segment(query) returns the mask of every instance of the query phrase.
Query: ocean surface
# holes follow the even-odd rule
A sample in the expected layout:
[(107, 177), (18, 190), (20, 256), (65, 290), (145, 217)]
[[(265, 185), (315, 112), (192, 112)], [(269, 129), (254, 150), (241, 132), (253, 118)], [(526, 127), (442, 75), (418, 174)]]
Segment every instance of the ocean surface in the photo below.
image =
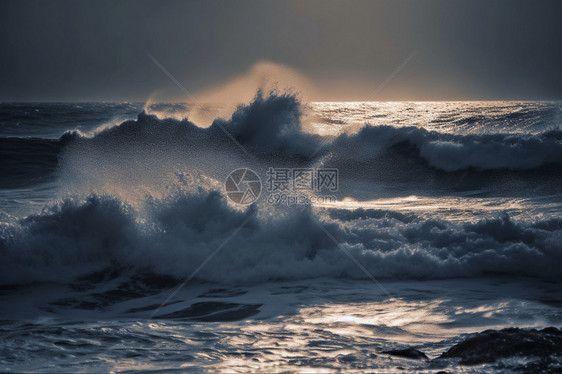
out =
[[(107, 103), (1, 103), (0, 112), (0, 371), (15, 372), (297, 372), (561, 372), (562, 352), (545, 355), (524, 353), (470, 362), (443, 354), (473, 334), (486, 330), (562, 328), (562, 102), (356, 102), (306, 103), (289, 94), (257, 94), (253, 101), (229, 111), (219, 106), (200, 107), (186, 104)], [(283, 185), (283, 172), (337, 172), (336, 185), (311, 184), (299, 189), (294, 179)], [(259, 191), (252, 189), (257, 180), (239, 179), (246, 204), (233, 200), (228, 177), (237, 169), (252, 171), (259, 179)], [(401, 348), (423, 352), (424, 356), (387, 353)]]

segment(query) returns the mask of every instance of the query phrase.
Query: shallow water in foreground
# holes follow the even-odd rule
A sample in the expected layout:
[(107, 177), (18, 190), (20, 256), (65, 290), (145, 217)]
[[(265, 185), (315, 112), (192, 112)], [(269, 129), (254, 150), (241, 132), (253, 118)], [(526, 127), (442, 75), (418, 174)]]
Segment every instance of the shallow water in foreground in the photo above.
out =
[[(468, 333), (511, 326), (528, 327), (562, 326), (560, 284), (540, 281), (490, 278), (480, 280), (402, 281), (382, 282), (385, 291), (370, 281), (320, 279), (301, 281), (269, 283), (253, 287), (240, 287), (197, 284), (186, 285), (151, 317), (157, 307), (169, 295), (170, 290), (111, 304), (101, 309), (88, 310), (88, 306), (62, 306), (61, 299), (86, 298), (84, 293), (57, 286), (30, 287), (3, 294), (1, 331), (3, 357), (0, 363), (0, 370), (46, 372), (60, 371), (111, 372), (174, 370), (196, 371), (207, 370), (223, 372), (336, 371), (395, 372), (399, 370), (434, 373), (440, 370), (475, 373), (509, 369), (535, 359), (528, 357), (500, 360), (496, 363), (465, 366), (454, 360), (434, 360)], [(390, 356), (382, 351), (413, 347), (425, 353), (430, 360), (419, 360)], [(18, 302), (25, 308), (31, 298), (35, 309), (20, 309)], [(98, 288), (88, 294), (102, 294)], [(390, 300), (385, 290), (395, 297)]]

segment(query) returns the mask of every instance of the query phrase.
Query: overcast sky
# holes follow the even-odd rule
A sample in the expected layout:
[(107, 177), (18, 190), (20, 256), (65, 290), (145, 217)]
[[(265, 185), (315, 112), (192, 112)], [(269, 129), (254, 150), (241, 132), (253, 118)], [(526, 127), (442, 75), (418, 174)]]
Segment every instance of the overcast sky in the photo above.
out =
[[(30, 101), (145, 100), (156, 91), (182, 94), (146, 54), (151, 54), (189, 90), (194, 92), (219, 84), (245, 72), (255, 63), (263, 60), (285, 65), (308, 78), (319, 91), (318, 100), (375, 100), (536, 99), (562, 99), (562, 1), (460, 1), (454, 0), (432, 1), (325, 1), (64, 1), (0, 1), (0, 101)], [(387, 80), (412, 55), (411, 59), (391, 80)], [(376, 89), (386, 81), (383, 89)]]

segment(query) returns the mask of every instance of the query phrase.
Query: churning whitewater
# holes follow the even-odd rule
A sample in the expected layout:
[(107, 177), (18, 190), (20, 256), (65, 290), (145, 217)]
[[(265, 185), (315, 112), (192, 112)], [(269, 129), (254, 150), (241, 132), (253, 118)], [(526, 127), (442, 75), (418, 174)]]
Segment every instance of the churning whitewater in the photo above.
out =
[[(409, 125), (401, 127), (371, 124), (327, 139), (302, 129), (302, 104), (292, 95), (272, 93), (264, 97), (260, 92), (251, 104), (240, 106), (228, 120), (216, 119), (209, 128), (201, 128), (188, 120), (162, 119), (143, 112), (134, 120), (90, 132), (68, 131), (58, 139), (3, 137), (3, 152), (11, 156), (7, 160), (5, 184), (32, 188), (45, 181), (54, 181), (53, 198), (41, 212), (24, 217), (7, 216), (2, 226), (0, 247), (3, 258), (0, 280), (4, 285), (44, 281), (70, 282), (77, 277), (104, 270), (119, 269), (128, 273), (151, 273), (181, 278), (187, 276), (245, 220), (249, 221), (224, 252), (196, 276), (207, 281), (263, 282), (269, 280), (320, 277), (364, 277), (337, 247), (346, 247), (369, 271), (381, 278), (424, 279), (479, 276), (492, 273), (560, 278), (562, 220), (545, 212), (534, 217), (525, 217), (525, 207), (503, 207), (498, 191), (515, 190), (508, 192), (535, 210), (537, 193), (546, 201), (560, 192), (562, 149), (562, 131), (555, 127), (539, 131), (462, 134), (439, 132)], [(474, 222), (458, 222), (443, 214), (428, 216), (423, 210), (401, 211), (369, 208), (368, 204), (349, 210), (334, 204), (328, 208), (304, 206), (286, 209), (269, 205), (262, 200), (242, 211), (228, 204), (221, 183), (229, 171), (244, 165), (261, 172), (270, 166), (284, 165), (338, 167), (342, 179), (339, 197), (376, 200), (378, 192), (387, 198), (414, 195), (451, 197), (467, 191), (475, 194), (462, 202), (471, 206), (471, 200), (486, 199), (498, 209), (476, 213)], [(318, 226), (325, 226), (338, 241), (337, 245)], [(401, 191), (400, 184), (410, 183), (407, 191)], [(237, 140), (237, 144), (227, 137), (225, 130)]]

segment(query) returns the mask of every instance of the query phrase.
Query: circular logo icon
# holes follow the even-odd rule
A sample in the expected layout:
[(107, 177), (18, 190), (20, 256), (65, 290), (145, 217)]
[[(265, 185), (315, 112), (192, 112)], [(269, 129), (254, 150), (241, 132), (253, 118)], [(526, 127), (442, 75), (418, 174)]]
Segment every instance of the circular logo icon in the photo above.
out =
[(250, 169), (242, 168), (234, 170), (230, 173), (225, 182), (225, 187), (228, 198), (234, 202), (240, 204), (250, 204), (257, 200), (261, 192), (261, 181), (258, 175)]

